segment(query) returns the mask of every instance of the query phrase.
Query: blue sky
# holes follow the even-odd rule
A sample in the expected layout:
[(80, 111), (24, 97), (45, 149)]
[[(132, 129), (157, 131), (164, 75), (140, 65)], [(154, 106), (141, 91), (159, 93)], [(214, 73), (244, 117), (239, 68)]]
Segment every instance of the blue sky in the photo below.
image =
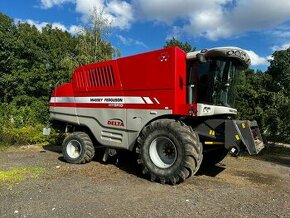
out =
[(112, 32), (109, 38), (113, 45), (121, 50), (122, 57), (163, 47), (165, 41), (173, 36), (180, 40), (188, 42), (198, 49), (220, 46), (238, 46), (246, 49), (252, 58), (252, 68), (266, 70), (273, 51), (290, 47), (290, 0), (204, 0), (200, 1), (194, 0), (24, 0), (0, 0), (0, 11), (20, 22), (29, 22), (40, 29), (47, 23), (51, 23), (54, 27), (69, 31), (73, 34), (82, 26), (87, 24), (92, 8), (103, 9), (105, 17), (111, 21)]

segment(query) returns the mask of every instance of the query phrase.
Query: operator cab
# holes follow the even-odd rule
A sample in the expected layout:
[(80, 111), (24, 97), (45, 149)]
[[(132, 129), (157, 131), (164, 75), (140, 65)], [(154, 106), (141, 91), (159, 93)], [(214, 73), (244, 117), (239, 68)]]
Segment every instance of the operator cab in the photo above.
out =
[(222, 114), (235, 114), (238, 112), (233, 108), (236, 94), (237, 79), (239, 78), (239, 72), (248, 68), (250, 64), (250, 58), (246, 52), (239, 48), (233, 47), (221, 47), (207, 50), (196, 51), (187, 54), (187, 103), (192, 104), (197, 103), (198, 107), (210, 106), (215, 108), (216, 113), (212, 111), (215, 114), (209, 114), (207, 115)]

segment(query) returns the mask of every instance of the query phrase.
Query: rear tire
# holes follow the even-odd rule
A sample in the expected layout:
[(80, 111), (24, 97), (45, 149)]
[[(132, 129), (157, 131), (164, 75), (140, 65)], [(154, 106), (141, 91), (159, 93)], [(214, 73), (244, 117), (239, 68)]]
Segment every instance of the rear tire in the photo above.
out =
[(95, 154), (95, 150), (92, 142), (90, 138), (87, 133), (81, 132), (74, 132), (66, 137), (63, 142), (62, 148), (62, 152), (65, 160), (70, 163), (77, 164), (82, 164), (90, 162), (93, 158)]
[(163, 183), (174, 184), (182, 182), (186, 179), (195, 174), (199, 168), (202, 160), (202, 147), (197, 134), (188, 126), (182, 122), (168, 119), (163, 119), (161, 120), (157, 120), (144, 127), (137, 140), (137, 146), (136, 151), (138, 155), (137, 163), (142, 164), (143, 174), (149, 175), (151, 181), (157, 181)]

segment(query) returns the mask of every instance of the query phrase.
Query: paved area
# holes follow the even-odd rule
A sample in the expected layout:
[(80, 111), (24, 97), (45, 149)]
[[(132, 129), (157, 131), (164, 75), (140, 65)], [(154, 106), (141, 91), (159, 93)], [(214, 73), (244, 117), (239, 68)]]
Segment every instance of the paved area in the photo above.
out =
[(134, 159), (128, 154), (123, 154), (119, 159), (118, 163), (104, 164), (100, 162), (100, 156), (87, 165), (73, 165), (64, 162), (58, 147), (47, 146), (43, 148), (35, 146), (30, 146), (17, 149), (0, 152), (0, 171), (16, 169), (23, 167), (39, 167), (44, 170), (39, 176), (29, 176), (21, 181), (9, 183), (0, 183), (0, 217), (144, 217), (290, 217), (290, 150), (286, 148), (271, 148), (264, 151), (260, 156), (253, 158), (245, 156), (238, 158), (228, 157), (220, 164), (210, 169), (201, 169), (197, 175), (177, 186), (163, 185), (148, 181), (138, 172)]

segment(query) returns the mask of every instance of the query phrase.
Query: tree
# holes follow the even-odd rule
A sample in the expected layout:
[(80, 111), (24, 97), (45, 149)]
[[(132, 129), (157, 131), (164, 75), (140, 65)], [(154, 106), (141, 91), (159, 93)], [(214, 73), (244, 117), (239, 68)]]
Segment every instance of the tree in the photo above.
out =
[(265, 123), (265, 116), (264, 114), (267, 109), (273, 105), (273, 101), (271, 93), (267, 89), (269, 82), (270, 84), (271, 77), (268, 75), (260, 71), (255, 72), (252, 68), (241, 73), (238, 84), (237, 89), (238, 94), (235, 103), (234, 107), (238, 109), (238, 113), (239, 119), (257, 120), (263, 133), (266, 128)]
[[(107, 20), (103, 18), (103, 14), (95, 12), (92, 17), (90, 25), (86, 27), (78, 34), (72, 35), (66, 31), (52, 27), (52, 25), (47, 25), (40, 31), (34, 26), (27, 23), (15, 23), (14, 20), (1, 13), (0, 14), (0, 117), (1, 122), (0, 131), (0, 143), (4, 143), (13, 144), (22, 134), (18, 134), (23, 130), (35, 130), (35, 136), (42, 138), (40, 130), (49, 118), (48, 113), (48, 103), (51, 92), (54, 87), (66, 81), (69, 81), (73, 71), (77, 66), (98, 61), (109, 60), (115, 55), (117, 50), (112, 45), (106, 38), (109, 33), (110, 26)], [(39, 141), (33, 140), (34, 143)]]
[(115, 56), (120, 56), (120, 52), (115, 48), (112, 45), (109, 41), (105, 39), (110, 33), (111, 29), (111, 24), (108, 19), (104, 17), (103, 10), (94, 9), (91, 14), (90, 18), (90, 22), (88, 26), (82, 28), (80, 32), (77, 37), (78, 41), (76, 49), (78, 53), (77, 61), (80, 65), (85, 64), (108, 60), (111, 60)]
[(34, 26), (27, 23), (16, 23), (10, 18), (3, 14), (0, 14), (0, 83), (1, 87), (0, 92), (0, 103), (11, 103), (16, 96), (27, 96), (44, 99), (42, 101), (48, 101), (52, 88), (59, 84), (70, 80), (73, 70), (80, 65), (85, 64), (112, 59), (117, 51), (106, 38), (110, 31), (110, 23), (104, 17), (102, 12), (94, 11), (91, 17), (91, 22), (89, 26), (83, 28), (79, 34), (73, 35), (60, 29), (54, 28), (50, 25), (47, 25), (40, 31)]
[(275, 51), (272, 56), (273, 56), (273, 60), (270, 61), (270, 65), (267, 72), (266, 73), (270, 75), (272, 78), (273, 83), (271, 89), (274, 91), (283, 92), (286, 96), (290, 96), (290, 46), (289, 48), (285, 50)]
[(165, 48), (173, 46), (177, 46), (187, 53), (193, 51), (194, 51), (197, 49), (193, 47), (187, 42), (182, 42), (174, 38), (176, 37), (173, 37), (172, 39), (166, 41), (164, 47)]
[(12, 71), (15, 67), (15, 53), (16, 47), (15, 49), (16, 33), (16, 27), (13, 20), (7, 16), (1, 13), (0, 14), (0, 88), (0, 103), (5, 101), (5, 91), (3, 88), (4, 84), (5, 86), (5, 81), (4, 77)]
[(1, 90), (3, 93), (3, 101), (10, 103), (16, 96), (23, 95), (39, 98), (45, 98), (47, 102), (51, 91), (51, 86), (53, 87), (60, 81), (67, 81), (70, 77), (72, 69), (67, 65), (63, 65), (62, 60), (69, 55), (75, 53), (76, 41), (70, 34), (59, 29), (53, 29), (51, 25), (48, 25), (41, 30), (43, 31), (38, 31), (37, 28), (26, 23), (18, 23), (15, 27), (14, 40), (9, 47), (5, 48), (7, 52), (13, 52), (12, 68), (6, 71), (1, 78)]
[(266, 72), (266, 73), (258, 71), (256, 72), (252, 69), (242, 72), (237, 92), (238, 91), (239, 95), (237, 97), (235, 106), (238, 110), (240, 119), (257, 120), (262, 133), (269, 141), (288, 142), (289, 144), (290, 138), (290, 101), (289, 96), (285, 95), (282, 90), (277, 90), (275, 85), (273, 90), (273, 86), (274, 82), (272, 76)]
[(273, 60), (270, 61), (270, 65), (266, 73), (268, 75), (271, 77), (271, 82), (268, 88), (273, 94), (273, 103), (268, 111), (266, 111), (266, 123), (268, 124), (270, 135), (276, 137), (279, 141), (283, 141), (290, 142), (290, 80), (290, 48), (285, 50), (275, 51), (272, 56), (273, 56)]

